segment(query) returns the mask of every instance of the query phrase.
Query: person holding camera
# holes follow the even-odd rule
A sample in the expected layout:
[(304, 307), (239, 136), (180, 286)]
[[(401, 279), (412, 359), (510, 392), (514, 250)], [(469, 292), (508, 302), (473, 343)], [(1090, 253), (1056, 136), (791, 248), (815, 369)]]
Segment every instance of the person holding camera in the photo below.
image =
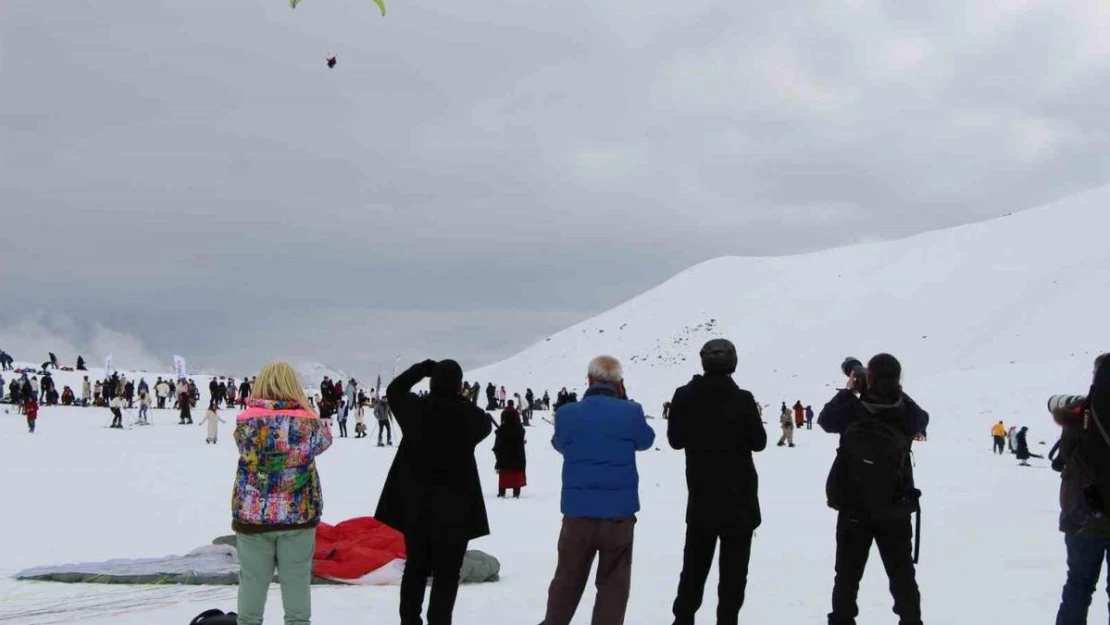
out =
[(688, 499), (686, 518), (687, 526), (683, 565), (673, 609), (675, 625), (694, 625), (696, 613), (701, 606), (705, 587), (717, 546), (720, 541), (717, 625), (736, 625), (744, 601), (753, 534), (762, 522), (758, 496), (758, 477), (752, 454), (765, 450), (768, 441), (758, 405), (750, 392), (740, 388), (732, 378), (738, 361), (735, 346), (725, 339), (714, 339), (705, 344), (700, 353), (704, 373), (676, 391), (671, 402), (667, 436), (672, 449), (685, 450)]
[(1103, 354), (1095, 360), (1092, 385), (1087, 398), (1060, 396), (1050, 398), (1049, 407), (1057, 424), (1063, 427), (1058, 456), (1053, 459), (1052, 467), (1061, 473), (1059, 530), (1065, 535), (1068, 570), (1055, 625), (1086, 625), (1093, 594), (1101, 574), (1102, 561), (1110, 559), (1110, 518), (1107, 507), (1110, 496), (1110, 354)]
[[(394, 379), (385, 395), (403, 436), (383, 487), (375, 518), (404, 535), (407, 559), (400, 590), (400, 625), (417, 625), (421, 622), (428, 577), (433, 577), (427, 621), (437, 625), (450, 625), (457, 596), (461, 569), (469, 541), (490, 534), (490, 529), (475, 456), (475, 447), (493, 431), (487, 414), (462, 397), (463, 371), (456, 361), (427, 361), (415, 365)], [(412, 388), (425, 378), (430, 378), (430, 393), (425, 398), (413, 393)]]
[(829, 625), (854, 625), (858, 614), (857, 595), (872, 543), (876, 543), (889, 580), (899, 625), (921, 625), (921, 600), (916, 578), (911, 516), (917, 511), (920, 494), (914, 484), (910, 454), (913, 439), (927, 427), (929, 416), (901, 388), (901, 364), (893, 355), (880, 354), (873, 357), (865, 369), (858, 360), (848, 359), (841, 368), (849, 377), (847, 385), (824, 407), (818, 418), (818, 425), (827, 432), (841, 435), (840, 445), (826, 485), (829, 506), (838, 511), (835, 577)]

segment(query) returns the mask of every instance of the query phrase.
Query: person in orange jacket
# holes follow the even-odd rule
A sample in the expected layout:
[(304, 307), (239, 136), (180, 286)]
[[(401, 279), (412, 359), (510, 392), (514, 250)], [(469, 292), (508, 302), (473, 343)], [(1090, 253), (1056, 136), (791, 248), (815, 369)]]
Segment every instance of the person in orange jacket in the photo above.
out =
[(805, 425), (805, 412), (804, 408), (799, 399), (793, 407), (796, 428), (801, 430)]
[(1002, 421), (1000, 421), (992, 427), (991, 433), (994, 443), (994, 453), (1001, 455), (1005, 454), (1007, 434), (1007, 430)]

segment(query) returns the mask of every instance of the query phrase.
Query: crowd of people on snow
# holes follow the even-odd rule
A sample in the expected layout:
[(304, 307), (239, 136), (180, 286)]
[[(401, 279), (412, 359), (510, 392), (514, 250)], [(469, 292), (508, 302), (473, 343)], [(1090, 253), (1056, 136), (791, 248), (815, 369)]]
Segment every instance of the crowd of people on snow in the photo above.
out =
[[(435, 625), (451, 623), (461, 566), (469, 542), (491, 533), (474, 449), (493, 433), (499, 497), (518, 496), (526, 483), (525, 412), (548, 404), (526, 394), (521, 403), (493, 385), (486, 386), (486, 411), (477, 406), (481, 385), (464, 382), (462, 369), (455, 361), (426, 361), (412, 366), (390, 383), (384, 399), (402, 435), (379, 500), (375, 518), (404, 534), (407, 556), (400, 592), (401, 625), (422, 624), (428, 581), (432, 582), (426, 622)], [(233, 524), (242, 542), (238, 623), (260, 625), (275, 555), (287, 622), (308, 623), (311, 615), (310, 569), (313, 533), (323, 506), (319, 475), (312, 460), (332, 445), (330, 419), (338, 419), (343, 404), (359, 406), (360, 390), (325, 380), (315, 403), (305, 396), (288, 364), (276, 363), (266, 366), (235, 430), (241, 456), (233, 499)], [(631, 586), (634, 529), (640, 506), (636, 454), (654, 447), (656, 435), (641, 406), (628, 398), (622, 366), (616, 358), (600, 355), (587, 365), (588, 389), (581, 399), (563, 390), (557, 396), (551, 444), (563, 457), (561, 510), (564, 518), (558, 544), (558, 560), (548, 592), (543, 625), (570, 625), (594, 563), (598, 559), (593, 625), (623, 624)], [(840, 452), (828, 476), (827, 503), (839, 512), (831, 625), (852, 625), (858, 613), (856, 597), (872, 542), (879, 544), (901, 625), (921, 625), (912, 518), (919, 500), (910, 460), (911, 445), (926, 429), (929, 417), (901, 388), (901, 363), (882, 353), (853, 373), (816, 419), (822, 430), (841, 435)], [(721, 563), (717, 623), (735, 625), (743, 604), (753, 535), (762, 522), (753, 454), (766, 448), (768, 440), (759, 403), (732, 379), (738, 362), (734, 345), (717, 338), (700, 350), (703, 372), (676, 391), (667, 411), (667, 438), (671, 447), (685, 452), (688, 493), (685, 555), (673, 606), (675, 625), (694, 624), (717, 547)], [(261, 483), (251, 475), (263, 469), (249, 459), (271, 446), (274, 431), (295, 431), (297, 448), (290, 453), (280, 480), (267, 481), (267, 491), (248, 493), (246, 485)], [(790, 413), (792, 427), (814, 421), (800, 401)], [(273, 516), (255, 503), (260, 500), (294, 502)], [(428, 392), (413, 392), (427, 379)], [(488, 416), (500, 409), (500, 423)]]
[[(356, 438), (367, 437), (364, 414), (369, 407), (378, 422), (378, 445), (392, 445), (394, 420), (402, 436), (380, 496), (375, 518), (404, 534), (407, 556), (398, 606), (402, 625), (421, 624), (428, 581), (432, 580), (426, 620), (432, 625), (451, 623), (463, 557), (470, 541), (491, 533), (474, 449), (493, 433), (499, 497), (519, 497), (527, 482), (526, 425), (531, 411), (551, 406), (549, 396), (509, 394), (491, 383), (486, 388), (486, 411), (477, 406), (481, 385), (466, 383), (457, 362), (426, 360), (394, 378), (384, 397), (364, 392), (356, 380), (321, 382), (319, 393), (309, 399), (288, 363), (272, 363), (249, 381), (211, 380), (207, 443), (218, 441), (219, 407), (241, 407), (234, 434), (240, 455), (231, 507), (240, 560), (238, 624), (260, 625), (274, 567), (279, 572), (286, 622), (311, 622), (311, 555), (324, 501), (314, 458), (332, 446), (332, 420), (345, 438), (350, 411), (356, 414)], [(845, 361), (847, 381), (815, 418), (820, 428), (841, 438), (826, 484), (826, 504), (837, 512), (835, 569), (829, 625), (853, 625), (859, 613), (857, 595), (872, 544), (879, 548), (900, 625), (922, 625), (921, 600), (915, 569), (920, 545), (920, 499), (911, 461), (912, 443), (926, 440), (929, 415), (902, 388), (900, 361), (883, 353), (867, 362)], [(601, 355), (587, 365), (588, 389), (581, 399), (564, 388), (556, 397), (551, 444), (562, 457), (562, 528), (542, 625), (570, 625), (595, 560), (599, 560), (593, 625), (622, 625), (630, 593), (636, 515), (640, 509), (636, 454), (652, 448), (656, 435), (641, 406), (629, 399), (620, 361)], [(677, 389), (664, 411), (669, 446), (685, 453), (688, 496), (684, 556), (672, 609), (675, 625), (693, 625), (715, 555), (720, 560), (717, 624), (736, 625), (744, 602), (753, 535), (762, 523), (754, 456), (769, 443), (760, 404), (734, 381), (738, 355), (732, 342), (714, 338), (699, 351), (703, 373)], [(1060, 529), (1065, 535), (1068, 571), (1056, 624), (1084, 624), (1110, 543), (1110, 353), (1096, 358), (1089, 394), (1050, 399), (1049, 410), (1064, 432), (1048, 457), (1062, 477)], [(136, 384), (117, 374), (82, 391), (82, 405), (108, 403), (117, 422), (121, 408), (151, 400), (144, 378)], [(22, 374), (11, 386), (33, 432), (40, 402), (56, 391), (47, 371), (41, 377)], [(185, 424), (198, 397), (195, 383), (157, 379), (154, 394), (161, 408), (174, 396)], [(799, 402), (781, 405), (779, 446), (793, 446), (792, 430), (813, 426), (813, 410)], [(1010, 449), (1023, 462), (1031, 458), (1025, 428), (1008, 428), (1001, 421), (990, 429), (996, 454)], [(280, 444), (287, 451), (262, 464), (258, 459)], [(413, 392), (426, 379), (428, 391)], [(498, 422), (487, 413), (501, 411)]]

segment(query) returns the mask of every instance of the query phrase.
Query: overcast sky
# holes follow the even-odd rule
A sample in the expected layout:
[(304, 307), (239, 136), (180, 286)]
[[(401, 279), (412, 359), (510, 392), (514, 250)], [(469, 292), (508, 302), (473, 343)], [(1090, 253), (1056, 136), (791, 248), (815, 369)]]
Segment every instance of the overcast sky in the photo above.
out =
[[(560, 2), (390, 0), (390, 15), (381, 19), (370, 0), (306, 0), (293, 12), (285, 0), (118, 0), (60, 3), (0, 1), (0, 349), (88, 351), (91, 359), (115, 349), (117, 366), (150, 366), (180, 352), (196, 366), (236, 373), (274, 358), (317, 360), (366, 376), (395, 358), (456, 357), (469, 367), (487, 363), (629, 298), (699, 261), (726, 254), (779, 255), (907, 234), (997, 216), (1110, 182), (1110, 4), (1102, 0), (932, 0), (925, 2), (846, 0), (564, 0)], [(323, 62), (330, 52), (339, 55), (334, 71)]]

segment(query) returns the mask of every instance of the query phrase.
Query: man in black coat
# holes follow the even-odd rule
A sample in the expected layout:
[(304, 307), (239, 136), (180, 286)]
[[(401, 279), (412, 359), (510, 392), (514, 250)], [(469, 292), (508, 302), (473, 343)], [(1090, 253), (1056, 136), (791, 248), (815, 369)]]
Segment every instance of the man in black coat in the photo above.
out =
[[(900, 618), (899, 625), (921, 625), (921, 603), (913, 558), (913, 532), (911, 517), (917, 506), (918, 492), (914, 486), (912, 467), (907, 458), (905, 491), (907, 498), (888, 514), (879, 515), (861, 508), (858, 504), (863, 498), (861, 493), (844, 492), (839, 496), (835, 577), (829, 625), (854, 625), (858, 612), (857, 598), (859, 586), (873, 542), (877, 545), (889, 579), (895, 612)], [(843, 434), (858, 419), (876, 419), (896, 428), (905, 436), (907, 445), (928, 426), (929, 415), (901, 390), (901, 364), (890, 354), (879, 354), (869, 361), (865, 383), (852, 373), (846, 389), (841, 389), (819, 414), (818, 423), (827, 433)]]
[[(377, 520), (405, 534), (407, 560), (401, 588), (400, 609), (401, 625), (420, 625), (425, 592), (429, 575), (434, 578), (428, 612), (429, 625), (450, 625), (458, 588), (460, 571), (469, 541), (489, 534), (489, 527), (478, 470), (474, 455), (475, 447), (492, 432), (489, 415), (461, 397), (462, 369), (454, 360), (437, 362), (429, 360), (413, 366), (395, 379), (387, 388), (387, 399), (403, 437), (383, 488), (376, 514)], [(430, 376), (430, 394), (423, 399), (411, 391), (412, 387)]]
[(758, 497), (758, 478), (751, 453), (765, 450), (768, 438), (755, 400), (750, 392), (740, 389), (731, 377), (737, 367), (737, 354), (732, 342), (715, 338), (703, 347), (701, 354), (704, 376), (695, 376), (691, 382), (677, 390), (672, 400), (668, 425), (668, 439), (673, 449), (685, 450), (688, 492), (687, 528), (683, 567), (673, 608), (675, 625), (693, 625), (696, 613), (701, 606), (706, 582), (717, 546), (720, 540), (720, 571), (717, 625), (735, 625), (744, 600), (753, 533), (762, 523)]

